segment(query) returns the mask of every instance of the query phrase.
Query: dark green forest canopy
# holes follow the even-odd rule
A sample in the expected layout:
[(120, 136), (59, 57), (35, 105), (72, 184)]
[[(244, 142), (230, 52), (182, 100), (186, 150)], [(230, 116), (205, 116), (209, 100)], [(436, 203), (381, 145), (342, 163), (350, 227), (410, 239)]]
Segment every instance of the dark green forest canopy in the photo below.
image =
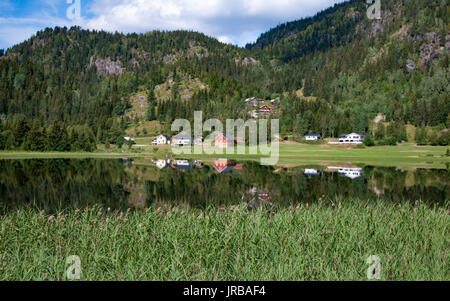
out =
[[(435, 128), (435, 142), (446, 133), (450, 125), (449, 110), (449, 59), (450, 37), (448, 22), (449, 4), (444, 0), (382, 0), (382, 20), (369, 20), (366, 16), (367, 6), (364, 1), (353, 0), (334, 6), (313, 17), (283, 24), (265, 33), (254, 43), (242, 48), (221, 43), (215, 39), (196, 32), (178, 31), (154, 31), (143, 34), (126, 34), (84, 30), (78, 27), (45, 29), (26, 41), (8, 50), (5, 55), (0, 50), (0, 144), (27, 148), (17, 143), (23, 142), (28, 132), (7, 142), (10, 133), (21, 135), (17, 125), (25, 121), (35, 137), (37, 132), (46, 132), (56, 120), (67, 127), (69, 137), (71, 127), (88, 138), (101, 132), (102, 142), (116, 142), (131, 121), (125, 114), (130, 107), (130, 96), (138, 92), (146, 91), (150, 97), (147, 119), (169, 124), (176, 118), (192, 119), (194, 110), (205, 111), (204, 118), (249, 118), (243, 99), (250, 97), (259, 97), (269, 100), (280, 96), (280, 104), (274, 115), (279, 118), (283, 133), (301, 135), (311, 132), (333, 137), (353, 131), (369, 134), (372, 120), (381, 113), (392, 126), (388, 129), (378, 128), (378, 138), (389, 143), (404, 140), (404, 125), (409, 124), (422, 128), (426, 126)], [(197, 78), (207, 85), (207, 89), (195, 92), (189, 100), (183, 100), (173, 90), (169, 99), (158, 100), (152, 96), (155, 87), (164, 83), (170, 78), (177, 83), (186, 77)], [(439, 142), (444, 145), (446, 137)]]

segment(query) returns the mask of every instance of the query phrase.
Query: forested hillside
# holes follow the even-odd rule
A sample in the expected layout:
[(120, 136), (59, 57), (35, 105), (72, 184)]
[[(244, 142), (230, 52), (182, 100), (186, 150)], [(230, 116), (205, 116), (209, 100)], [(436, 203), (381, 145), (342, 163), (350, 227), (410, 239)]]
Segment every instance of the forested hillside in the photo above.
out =
[(311, 131), (333, 136), (350, 131), (368, 132), (370, 124), (380, 112), (391, 125), (391, 129), (383, 129), (380, 124), (378, 137), (385, 137), (384, 132), (390, 131), (389, 136), (399, 141), (404, 140), (404, 126), (408, 123), (418, 126), (440, 126), (437, 131), (450, 126), (448, 117), (449, 107), (449, 80), (448, 51), (450, 47), (450, 35), (447, 17), (450, 11), (447, 1), (422, 0), (402, 1), (387, 1), (382, 1), (382, 20), (371, 20), (367, 18), (365, 1), (352, 1), (333, 7), (311, 18), (281, 25), (262, 35), (255, 44), (247, 45), (247, 49), (255, 51), (259, 60), (273, 66), (279, 80), (273, 82), (272, 91), (292, 91), (299, 88), (298, 79), (302, 79), (303, 96), (316, 96), (317, 104), (301, 101), (293, 95), (283, 102), (284, 117), (282, 121), (286, 129), (302, 134)]
[[(272, 115), (280, 118), (283, 134), (299, 137), (308, 132), (334, 137), (352, 131), (367, 133), (380, 143), (392, 144), (406, 140), (406, 125), (414, 125), (421, 143), (448, 144), (450, 119), (448, 51), (450, 47), (450, 34), (448, 26), (449, 4), (444, 0), (382, 0), (382, 20), (368, 20), (365, 2), (353, 0), (330, 8), (313, 17), (281, 25), (265, 33), (254, 43), (241, 48), (221, 43), (200, 33), (183, 31), (165, 32), (154, 31), (143, 34), (125, 34), (82, 30), (77, 27), (47, 29), (4, 53), (0, 50), (0, 149), (63, 150), (92, 150), (96, 144), (123, 143), (124, 130), (140, 120), (132, 120), (127, 113), (132, 109), (131, 100), (136, 94), (146, 98), (145, 119), (159, 121), (165, 130), (176, 117), (192, 119), (194, 110), (203, 110), (206, 118), (250, 118), (244, 99), (256, 96), (268, 100), (280, 97), (280, 106)], [(47, 145), (51, 133), (56, 134), (60, 128), (65, 138), (51, 148)]]

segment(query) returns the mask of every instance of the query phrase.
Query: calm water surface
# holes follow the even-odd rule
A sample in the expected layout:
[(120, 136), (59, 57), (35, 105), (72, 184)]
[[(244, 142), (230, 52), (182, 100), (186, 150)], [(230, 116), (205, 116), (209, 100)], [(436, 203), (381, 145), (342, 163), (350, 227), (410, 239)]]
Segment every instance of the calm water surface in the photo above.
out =
[(380, 198), (395, 202), (400, 202), (421, 200), (432, 205), (443, 205), (450, 197), (450, 170), (424, 169), (405, 171), (400, 169), (340, 164), (333, 166), (304, 166), (285, 169), (277, 167), (260, 166), (257, 162), (237, 162), (230, 160), (213, 160), (206, 162), (183, 160), (153, 160), (59, 159), (56, 160), (0, 160), (0, 211), (25, 207), (32, 207), (49, 211), (67, 208), (78, 208), (96, 204), (115, 209), (158, 206), (165, 204), (186, 204), (194, 207), (219, 206), (244, 204), (251, 208), (262, 206), (278, 208), (304, 202), (310, 203), (328, 199), (345, 201), (349, 199), (370, 200)]

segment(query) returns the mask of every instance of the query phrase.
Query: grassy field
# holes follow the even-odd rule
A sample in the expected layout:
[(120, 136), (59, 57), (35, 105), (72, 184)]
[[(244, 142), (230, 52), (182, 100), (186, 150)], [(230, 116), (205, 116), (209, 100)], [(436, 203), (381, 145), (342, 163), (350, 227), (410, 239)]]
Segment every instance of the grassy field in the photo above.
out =
[(349, 201), (344, 203), (319, 203), (312, 205), (305, 204), (275, 212), (260, 209), (253, 211), (241, 207), (213, 208), (203, 211), (178, 207), (174, 209), (164, 208), (151, 209), (142, 212), (114, 213), (98, 207), (62, 212), (55, 216), (29, 208), (0, 215), (0, 280), (66, 280), (67, 256), (76, 255), (81, 258), (81, 280), (367, 280), (367, 272), (370, 266), (366, 261), (369, 256), (378, 255), (381, 261), (381, 280), (450, 280), (449, 261), (449, 208), (431, 208), (419, 203), (415, 205), (404, 204), (400, 205), (377, 201), (370, 202)]
[[(346, 163), (363, 164), (377, 166), (393, 166), (407, 169), (420, 168), (446, 168), (450, 161), (450, 157), (445, 156), (448, 147), (430, 146), (417, 146), (413, 144), (405, 144), (397, 146), (381, 146), (359, 149), (354, 147), (325, 145), (310, 145), (304, 144), (290, 143), (280, 145), (280, 156), (278, 164), (286, 166), (307, 165), (322, 165), (340, 163)], [(166, 146), (158, 148), (156, 152), (154, 146), (149, 146), (144, 148), (122, 149), (100, 150), (94, 153), (41, 153), (19, 152), (0, 152), (0, 159), (19, 159), (42, 158), (121, 158), (125, 157), (146, 158), (152, 158), (163, 157), (171, 152), (170, 147)], [(231, 158), (239, 160), (258, 160), (262, 155), (250, 155), (247, 147), (247, 153), (244, 155), (227, 155), (223, 154), (205, 155), (183, 155), (180, 157), (202, 159), (225, 158)]]

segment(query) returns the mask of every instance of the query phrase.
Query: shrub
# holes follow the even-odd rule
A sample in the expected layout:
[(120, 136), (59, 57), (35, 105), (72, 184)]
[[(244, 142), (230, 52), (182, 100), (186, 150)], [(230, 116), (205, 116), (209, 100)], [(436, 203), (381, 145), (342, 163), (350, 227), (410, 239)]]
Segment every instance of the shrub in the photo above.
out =
[(373, 138), (372, 135), (368, 134), (365, 138), (364, 141), (364, 145), (370, 147), (375, 146), (375, 143)]

